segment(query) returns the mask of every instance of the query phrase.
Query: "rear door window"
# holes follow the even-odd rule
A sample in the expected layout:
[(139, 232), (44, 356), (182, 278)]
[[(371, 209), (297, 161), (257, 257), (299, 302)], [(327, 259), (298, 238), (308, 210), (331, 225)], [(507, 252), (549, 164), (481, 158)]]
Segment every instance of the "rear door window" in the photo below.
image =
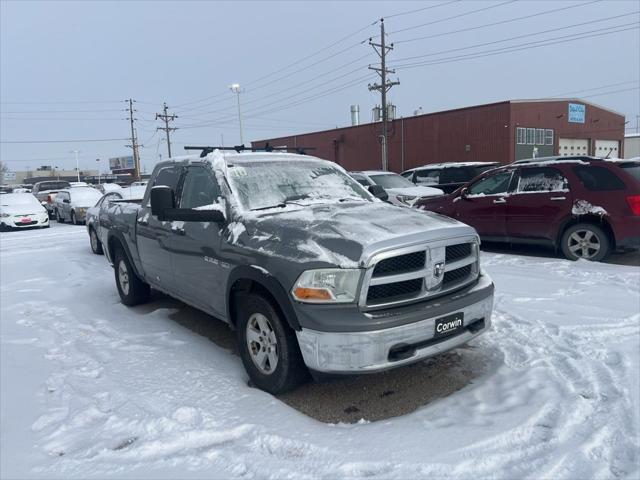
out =
[(640, 183), (640, 162), (624, 162), (618, 164), (618, 166), (635, 178)]
[(594, 191), (609, 191), (622, 190), (626, 189), (624, 182), (612, 171), (604, 167), (591, 165), (581, 165), (573, 167), (573, 171), (587, 190)]
[(538, 192), (549, 192), (566, 191), (569, 189), (568, 182), (560, 170), (549, 167), (534, 167), (530, 168), (521, 168), (517, 190), (519, 193)]
[(416, 183), (424, 185), (436, 185), (440, 183), (440, 169), (432, 169), (428, 170), (418, 170), (416, 173)]

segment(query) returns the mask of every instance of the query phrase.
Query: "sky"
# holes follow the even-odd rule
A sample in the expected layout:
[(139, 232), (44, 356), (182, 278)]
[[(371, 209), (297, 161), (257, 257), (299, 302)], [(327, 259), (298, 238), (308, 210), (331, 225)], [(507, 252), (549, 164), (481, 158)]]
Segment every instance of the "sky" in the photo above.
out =
[(108, 168), (108, 158), (130, 155), (130, 129), (125, 99), (134, 98), (136, 126), (143, 168), (148, 172), (158, 160), (168, 157), (164, 133), (156, 130), (162, 123), (154, 117), (165, 101), (175, 118), (171, 135), (173, 155), (182, 154), (185, 144), (232, 145), (240, 143), (237, 97), (228, 86), (239, 83), (244, 142), (350, 125), (350, 105), (359, 105), (361, 122), (371, 121), (371, 108), (381, 101), (379, 93), (369, 91), (367, 85), (377, 80), (367, 66), (380, 62), (368, 40), (380, 41), (380, 19), (385, 17), (386, 41), (394, 44), (387, 63), (401, 83), (390, 90), (389, 99), (397, 108), (397, 115), (409, 116), (421, 106), (424, 113), (511, 99), (578, 97), (625, 114), (628, 133), (636, 132), (640, 113), (640, 0), (529, 1), (485, 0), (391, 1), (242, 1), (226, 2), (204, 1), (0, 1), (0, 158), (12, 170), (33, 170), (44, 164), (67, 170), (75, 167), (74, 150), (78, 150), (80, 169)]

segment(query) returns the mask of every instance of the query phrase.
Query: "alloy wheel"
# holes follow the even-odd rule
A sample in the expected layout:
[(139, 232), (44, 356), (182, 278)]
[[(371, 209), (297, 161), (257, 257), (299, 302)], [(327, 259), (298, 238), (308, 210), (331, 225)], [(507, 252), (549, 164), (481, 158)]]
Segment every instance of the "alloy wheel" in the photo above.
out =
[(596, 256), (600, 252), (601, 244), (599, 237), (593, 231), (586, 229), (580, 229), (582, 230), (577, 230), (570, 235), (568, 239), (568, 247), (570, 252), (580, 258), (590, 259)]
[(259, 313), (255, 313), (249, 317), (246, 327), (246, 340), (249, 353), (252, 360), (257, 369), (263, 374), (269, 375), (275, 371), (279, 360), (277, 338), (274, 330), (267, 317)]

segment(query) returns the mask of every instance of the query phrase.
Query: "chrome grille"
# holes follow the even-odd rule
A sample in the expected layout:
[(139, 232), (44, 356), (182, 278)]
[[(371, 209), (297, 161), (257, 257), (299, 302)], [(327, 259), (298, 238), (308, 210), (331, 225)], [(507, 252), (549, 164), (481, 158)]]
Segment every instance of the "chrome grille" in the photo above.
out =
[(445, 247), (445, 261), (449, 263), (462, 258), (469, 256), (471, 253), (471, 243), (462, 243), (464, 244), (450, 245)]
[(370, 257), (360, 295), (360, 306), (365, 309), (385, 308), (396, 305), (409, 303), (431, 297), (435, 297), (468, 285), (478, 277), (479, 271), (477, 238), (470, 236), (424, 244), (376, 253)]
[(424, 268), (426, 257), (426, 251), (419, 251), (385, 259), (378, 262), (373, 271), (373, 277), (377, 277), (392, 274), (419, 270)]
[(414, 279), (400, 282), (377, 285), (371, 286), (368, 291), (367, 298), (368, 302), (379, 300), (396, 300), (404, 298), (411, 298), (422, 291), (423, 283), (423, 279), (421, 278)]

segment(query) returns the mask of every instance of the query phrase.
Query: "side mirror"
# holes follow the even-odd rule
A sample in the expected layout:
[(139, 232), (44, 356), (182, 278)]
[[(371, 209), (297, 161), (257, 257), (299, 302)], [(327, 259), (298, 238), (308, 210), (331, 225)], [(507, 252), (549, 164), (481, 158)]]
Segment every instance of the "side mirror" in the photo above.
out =
[(468, 187), (463, 187), (460, 192), (460, 197), (463, 199), (467, 199), (468, 195)]
[(379, 185), (372, 185), (368, 187), (368, 191), (375, 197), (383, 201), (387, 201), (388, 199), (388, 195), (384, 188)]
[(65, 199), (67, 198), (63, 199), (63, 203), (67, 203), (68, 204), (70, 203), (70, 199)]
[(156, 216), (160, 221), (166, 220), (165, 215), (166, 210), (175, 208), (175, 199), (173, 190), (167, 186), (154, 186), (151, 190), (150, 195), (151, 211), (152, 215)]

